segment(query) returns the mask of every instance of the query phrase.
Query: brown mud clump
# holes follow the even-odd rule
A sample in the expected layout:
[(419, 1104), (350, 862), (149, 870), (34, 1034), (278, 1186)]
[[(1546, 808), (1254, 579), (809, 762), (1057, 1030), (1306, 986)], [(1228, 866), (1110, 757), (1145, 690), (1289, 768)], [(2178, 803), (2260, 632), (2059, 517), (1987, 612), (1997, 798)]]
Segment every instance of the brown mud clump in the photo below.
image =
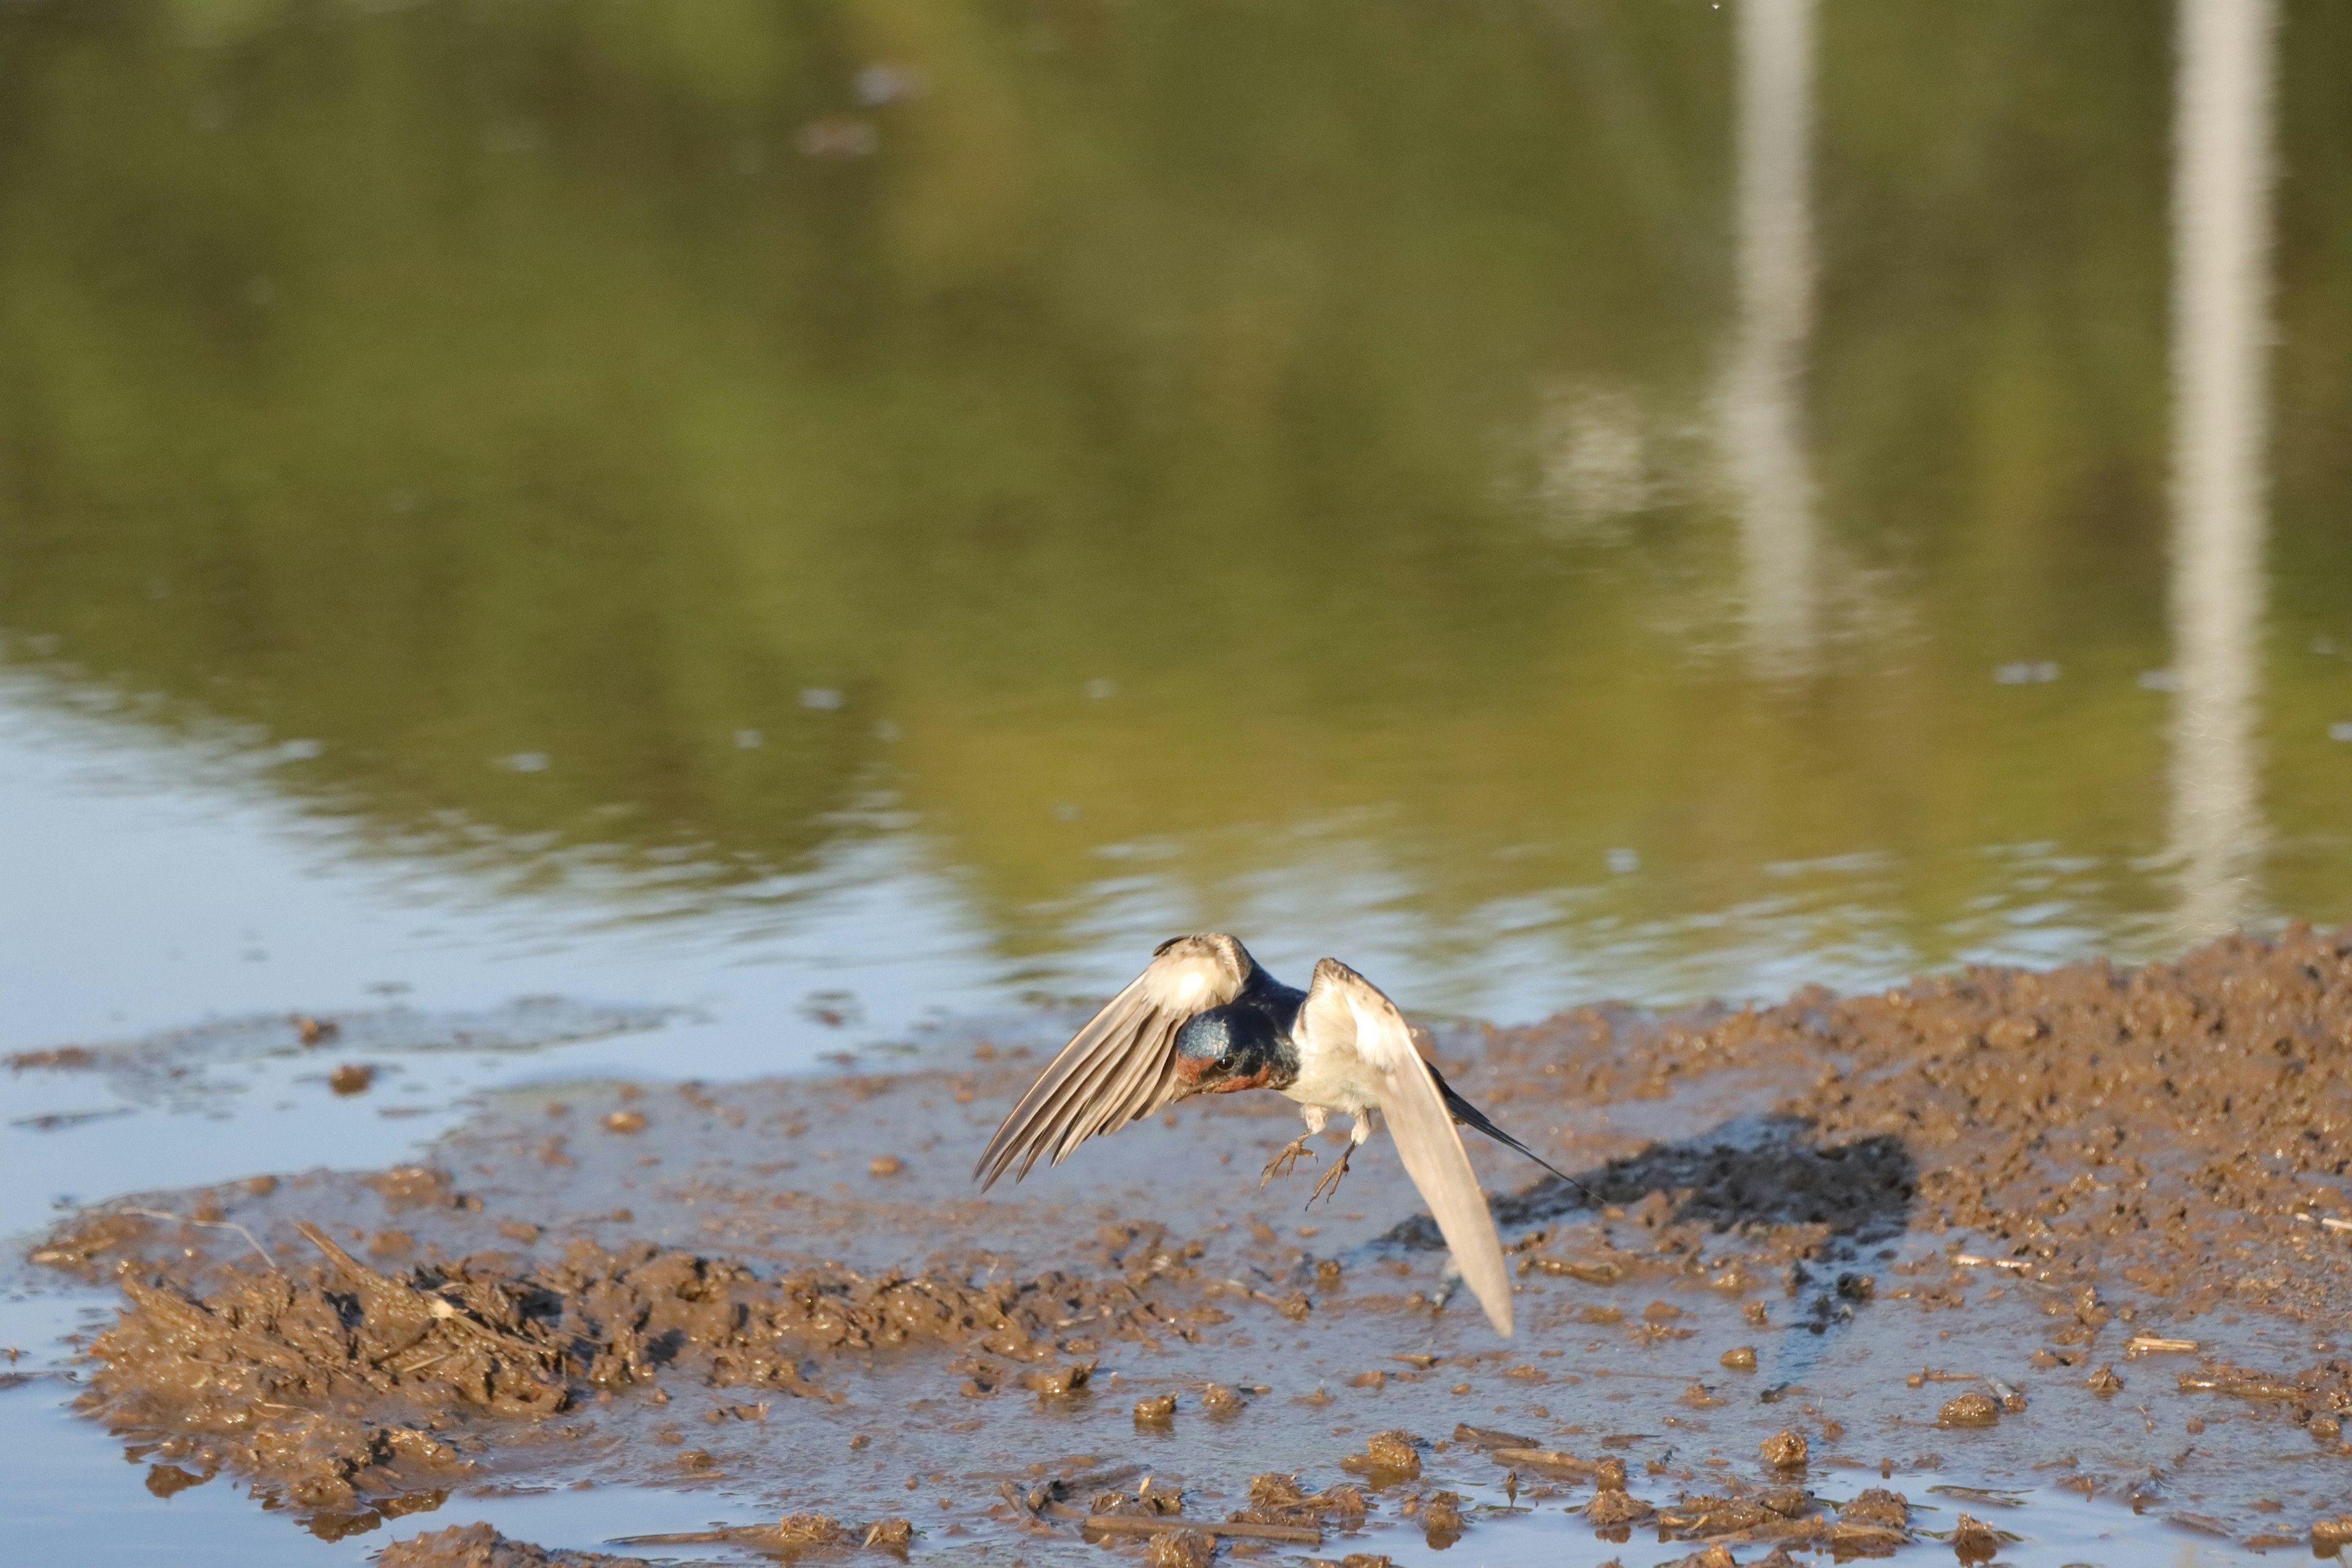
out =
[(1361, 1523), (1368, 1511), (1368, 1502), (1356, 1486), (1343, 1483), (1309, 1495), (1301, 1489), (1293, 1474), (1271, 1472), (1254, 1477), (1249, 1485), (1250, 1506), (1228, 1516), (1233, 1522), (1305, 1527), (1336, 1523), (1344, 1528)]
[(1024, 1377), (1024, 1383), (1043, 1400), (1066, 1399), (1087, 1393), (1097, 1363), (1087, 1361), (1048, 1371), (1033, 1372)]
[(1864, 1490), (1839, 1510), (1839, 1518), (1842, 1523), (1901, 1531), (1907, 1529), (1909, 1510), (1908, 1500), (1904, 1494), (1874, 1487)]
[(1161, 1533), (1151, 1537), (1144, 1557), (1146, 1568), (1210, 1568), (1216, 1543), (1212, 1536), (1200, 1531), (1186, 1530)]
[(1602, 1489), (1596, 1492), (1582, 1510), (1585, 1518), (1594, 1526), (1601, 1529), (1620, 1528), (1649, 1518), (1656, 1511), (1653, 1505), (1622, 1489)]
[(507, 1539), (488, 1523), (455, 1526), (390, 1543), (377, 1558), (377, 1568), (637, 1568), (643, 1560), (598, 1553), (552, 1550)]
[(1247, 1407), (1247, 1403), (1234, 1388), (1222, 1384), (1211, 1384), (1201, 1394), (1202, 1408), (1212, 1415), (1228, 1416), (1239, 1414)]
[(1948, 1542), (1961, 1563), (1989, 1563), (1997, 1556), (2002, 1544), (2001, 1535), (1993, 1527), (1965, 1513), (1959, 1513), (1948, 1537)]
[(1176, 1406), (1176, 1397), (1172, 1393), (1141, 1398), (1134, 1405), (1133, 1416), (1138, 1425), (1156, 1426), (1172, 1423)]
[(1995, 1426), (2002, 1414), (2001, 1405), (1990, 1394), (1980, 1391), (1969, 1391), (1945, 1402), (1937, 1411), (1937, 1425), (1948, 1427), (1980, 1427)]
[(1662, 1566), (1662, 1568), (1737, 1568), (1737, 1561), (1727, 1546), (1717, 1543)]
[(1375, 1487), (1393, 1486), (1419, 1479), (1423, 1469), (1418, 1438), (1398, 1428), (1377, 1432), (1367, 1439), (1364, 1453), (1344, 1457), (1339, 1462), (1342, 1469), (1366, 1476)]
[(1459, 1541), (1466, 1525), (1461, 1509), (1462, 1497), (1457, 1493), (1442, 1490), (1433, 1494), (1423, 1506), (1422, 1518), (1427, 1543), (1434, 1549), (1442, 1550)]
[(1764, 1440), (1759, 1446), (1759, 1452), (1765, 1463), (1776, 1468), (1794, 1468), (1805, 1466), (1809, 1454), (1808, 1441), (1803, 1436), (1789, 1428), (1783, 1428)]

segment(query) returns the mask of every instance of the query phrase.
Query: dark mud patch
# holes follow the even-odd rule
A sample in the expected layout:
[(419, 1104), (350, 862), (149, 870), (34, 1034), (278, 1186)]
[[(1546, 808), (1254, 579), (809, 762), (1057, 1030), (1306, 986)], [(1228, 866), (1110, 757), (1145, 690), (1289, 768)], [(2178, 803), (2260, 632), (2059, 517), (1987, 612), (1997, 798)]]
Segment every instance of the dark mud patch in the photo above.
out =
[[(87, 1409), (190, 1484), (234, 1474), (329, 1534), (447, 1505), (481, 1488), (618, 1482), (711, 1491), (753, 1531), (792, 1515), (911, 1520), (914, 1550), (1002, 1541), (1039, 1561), (1153, 1524), (1088, 1530), (1064, 1513), (1141, 1480), (1212, 1541), (1221, 1521), (1315, 1531), (1331, 1558), (1552, 1525), (1786, 1551), (1952, 1550), (1943, 1486), (1995, 1496), (2091, 1498), (2123, 1527), (2307, 1543), (2351, 1485), (2352, 1212), (2344, 1180), (2352, 1112), (2352, 943), (2299, 931), (2144, 970), (1979, 971), (1877, 995), (1668, 1017), (1588, 1009), (1530, 1030), (1441, 1030), (1447, 1074), (1591, 1194), (1482, 1149), (1517, 1268), (1522, 1335), (1505, 1344), (1450, 1301), (1441, 1254), (1419, 1248), (1412, 1191), (1377, 1141), (1328, 1208), (1255, 1173), (1296, 1125), (1283, 1101), (1185, 1105), (1006, 1194), (972, 1194), (969, 1161), (1053, 1041), (985, 1043), (967, 1069), (667, 1089), (602, 1083), (500, 1100), (411, 1168), (268, 1178), (92, 1210), (35, 1251), (44, 1264), (122, 1283), (122, 1321), (94, 1342)], [(1414, 1462), (1349, 1471), (1384, 1443)], [(2032, 1507), (1996, 1521), (2032, 1534)]]
[[(387, 1275), (361, 1261), (309, 1222), (299, 1224), (321, 1260), (307, 1268), (229, 1269), (225, 1282), (201, 1297), (169, 1275), (122, 1274), (127, 1309), (89, 1348), (97, 1366), (79, 1407), (121, 1431), (162, 1438), (167, 1458), (193, 1458), (205, 1474), (226, 1466), (332, 1529), (446, 1489), (474, 1473), (500, 1418), (537, 1423), (673, 1372), (709, 1390), (842, 1403), (823, 1381), (835, 1358), (918, 1346), (967, 1352), (968, 1383), (993, 1394), (1007, 1375), (992, 1358), (1021, 1363), (1070, 1348), (1058, 1331), (1085, 1321), (1090, 1346), (1106, 1334), (1146, 1342), (1172, 1326), (1129, 1283), (1052, 1274), (1024, 1282), (810, 1269), (763, 1279), (741, 1263), (637, 1246), (613, 1250), (577, 1241), (557, 1260), (526, 1271), (510, 1254), (490, 1252)], [(1089, 1363), (1023, 1379), (1045, 1399), (1081, 1395)], [(765, 1421), (772, 1402), (712, 1406), (723, 1419)], [(689, 1470), (719, 1468), (709, 1448), (677, 1453)]]

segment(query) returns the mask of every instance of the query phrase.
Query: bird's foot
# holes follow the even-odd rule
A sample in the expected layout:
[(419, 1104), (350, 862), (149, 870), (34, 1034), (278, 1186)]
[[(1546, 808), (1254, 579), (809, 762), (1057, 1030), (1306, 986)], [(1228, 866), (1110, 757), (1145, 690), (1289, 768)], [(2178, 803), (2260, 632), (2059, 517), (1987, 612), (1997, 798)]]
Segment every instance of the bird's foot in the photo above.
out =
[(1342, 1152), (1339, 1161), (1320, 1178), (1311, 1192), (1306, 1206), (1310, 1207), (1319, 1198), (1327, 1199), (1335, 1195), (1341, 1178), (1347, 1173), (1352, 1152), (1352, 1146)]
[(1319, 1158), (1316, 1151), (1308, 1147), (1306, 1133), (1296, 1138), (1267, 1163), (1262, 1173), (1261, 1189), (1276, 1175), (1287, 1175), (1300, 1158)]

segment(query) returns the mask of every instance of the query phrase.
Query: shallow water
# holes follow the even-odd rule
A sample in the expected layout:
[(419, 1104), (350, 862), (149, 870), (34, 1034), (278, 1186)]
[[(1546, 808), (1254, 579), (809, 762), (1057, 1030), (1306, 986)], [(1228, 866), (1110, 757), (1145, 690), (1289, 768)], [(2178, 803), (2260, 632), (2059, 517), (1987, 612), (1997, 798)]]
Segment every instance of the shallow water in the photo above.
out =
[[(707, 1079), (928, 1060), (988, 1032), (1047, 1033), (1038, 997), (1101, 994), (1172, 930), (1232, 928), (1282, 974), (1340, 953), (1422, 1014), (1527, 1021), (1575, 1004), (1868, 990), (1965, 963), (2158, 958), (2231, 924), (2352, 919), (2352, 489), (2346, 13), (2319, 0), (2280, 5), (2246, 78), (2186, 76), (2143, 4), (2035, 7), (1523, 4), (1132, 13), (1105, 8), (263, 3), (15, 7), (0, 19), (0, 1051), (146, 1044), (153, 1068), (0, 1079), (0, 1235), (26, 1236), (75, 1203), (305, 1167), (375, 1168), (413, 1154), (518, 1083)], [(177, 1544), (160, 1522), (199, 1512), (226, 1557), (331, 1552), (216, 1487), (155, 1500), (37, 1385), (0, 1393), (0, 1451), (40, 1471), (58, 1546), (102, 1515), (121, 1557)], [(531, 995), (600, 1010), (606, 1026), (480, 1049), (476, 1024)], [(272, 1019), (370, 1012), (405, 1021), (307, 1048)], [(514, 1500), (538, 1539), (586, 1544), (585, 1502)], [(0, 1339), (54, 1333), (49, 1300), (0, 1303)], [(660, 1497), (611, 1502), (612, 1530), (667, 1528)], [(2255, 204), (2208, 211), (2197, 169)], [(192, 1068), (184, 1031), (233, 1026)]]

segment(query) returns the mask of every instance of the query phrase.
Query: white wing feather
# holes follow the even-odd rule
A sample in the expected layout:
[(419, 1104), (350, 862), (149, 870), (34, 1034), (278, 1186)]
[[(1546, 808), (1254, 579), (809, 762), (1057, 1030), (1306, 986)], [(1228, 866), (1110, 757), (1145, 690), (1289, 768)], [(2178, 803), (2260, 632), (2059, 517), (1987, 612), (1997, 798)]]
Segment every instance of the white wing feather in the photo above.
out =
[(1402, 1161), (1430, 1209), (1460, 1271), (1498, 1334), (1509, 1339), (1514, 1328), (1509, 1274), (1486, 1198), (1429, 1068), (1413, 1047), (1408, 1026), (1391, 1000), (1358, 973), (1334, 958), (1318, 962), (1298, 1028), (1318, 1049), (1352, 1043), (1355, 1055), (1371, 1071), (1380, 1087), (1380, 1106)]
[(1148, 968), (1099, 1011), (1053, 1059), (1000, 1126), (974, 1169), (985, 1190), (1018, 1160), (1017, 1182), (1047, 1152), (1059, 1164), (1081, 1142), (1157, 1110), (1174, 1096), (1175, 1035), (1191, 1016), (1234, 1000), (1256, 966), (1239, 941), (1221, 933), (1202, 933), (1162, 942)]

